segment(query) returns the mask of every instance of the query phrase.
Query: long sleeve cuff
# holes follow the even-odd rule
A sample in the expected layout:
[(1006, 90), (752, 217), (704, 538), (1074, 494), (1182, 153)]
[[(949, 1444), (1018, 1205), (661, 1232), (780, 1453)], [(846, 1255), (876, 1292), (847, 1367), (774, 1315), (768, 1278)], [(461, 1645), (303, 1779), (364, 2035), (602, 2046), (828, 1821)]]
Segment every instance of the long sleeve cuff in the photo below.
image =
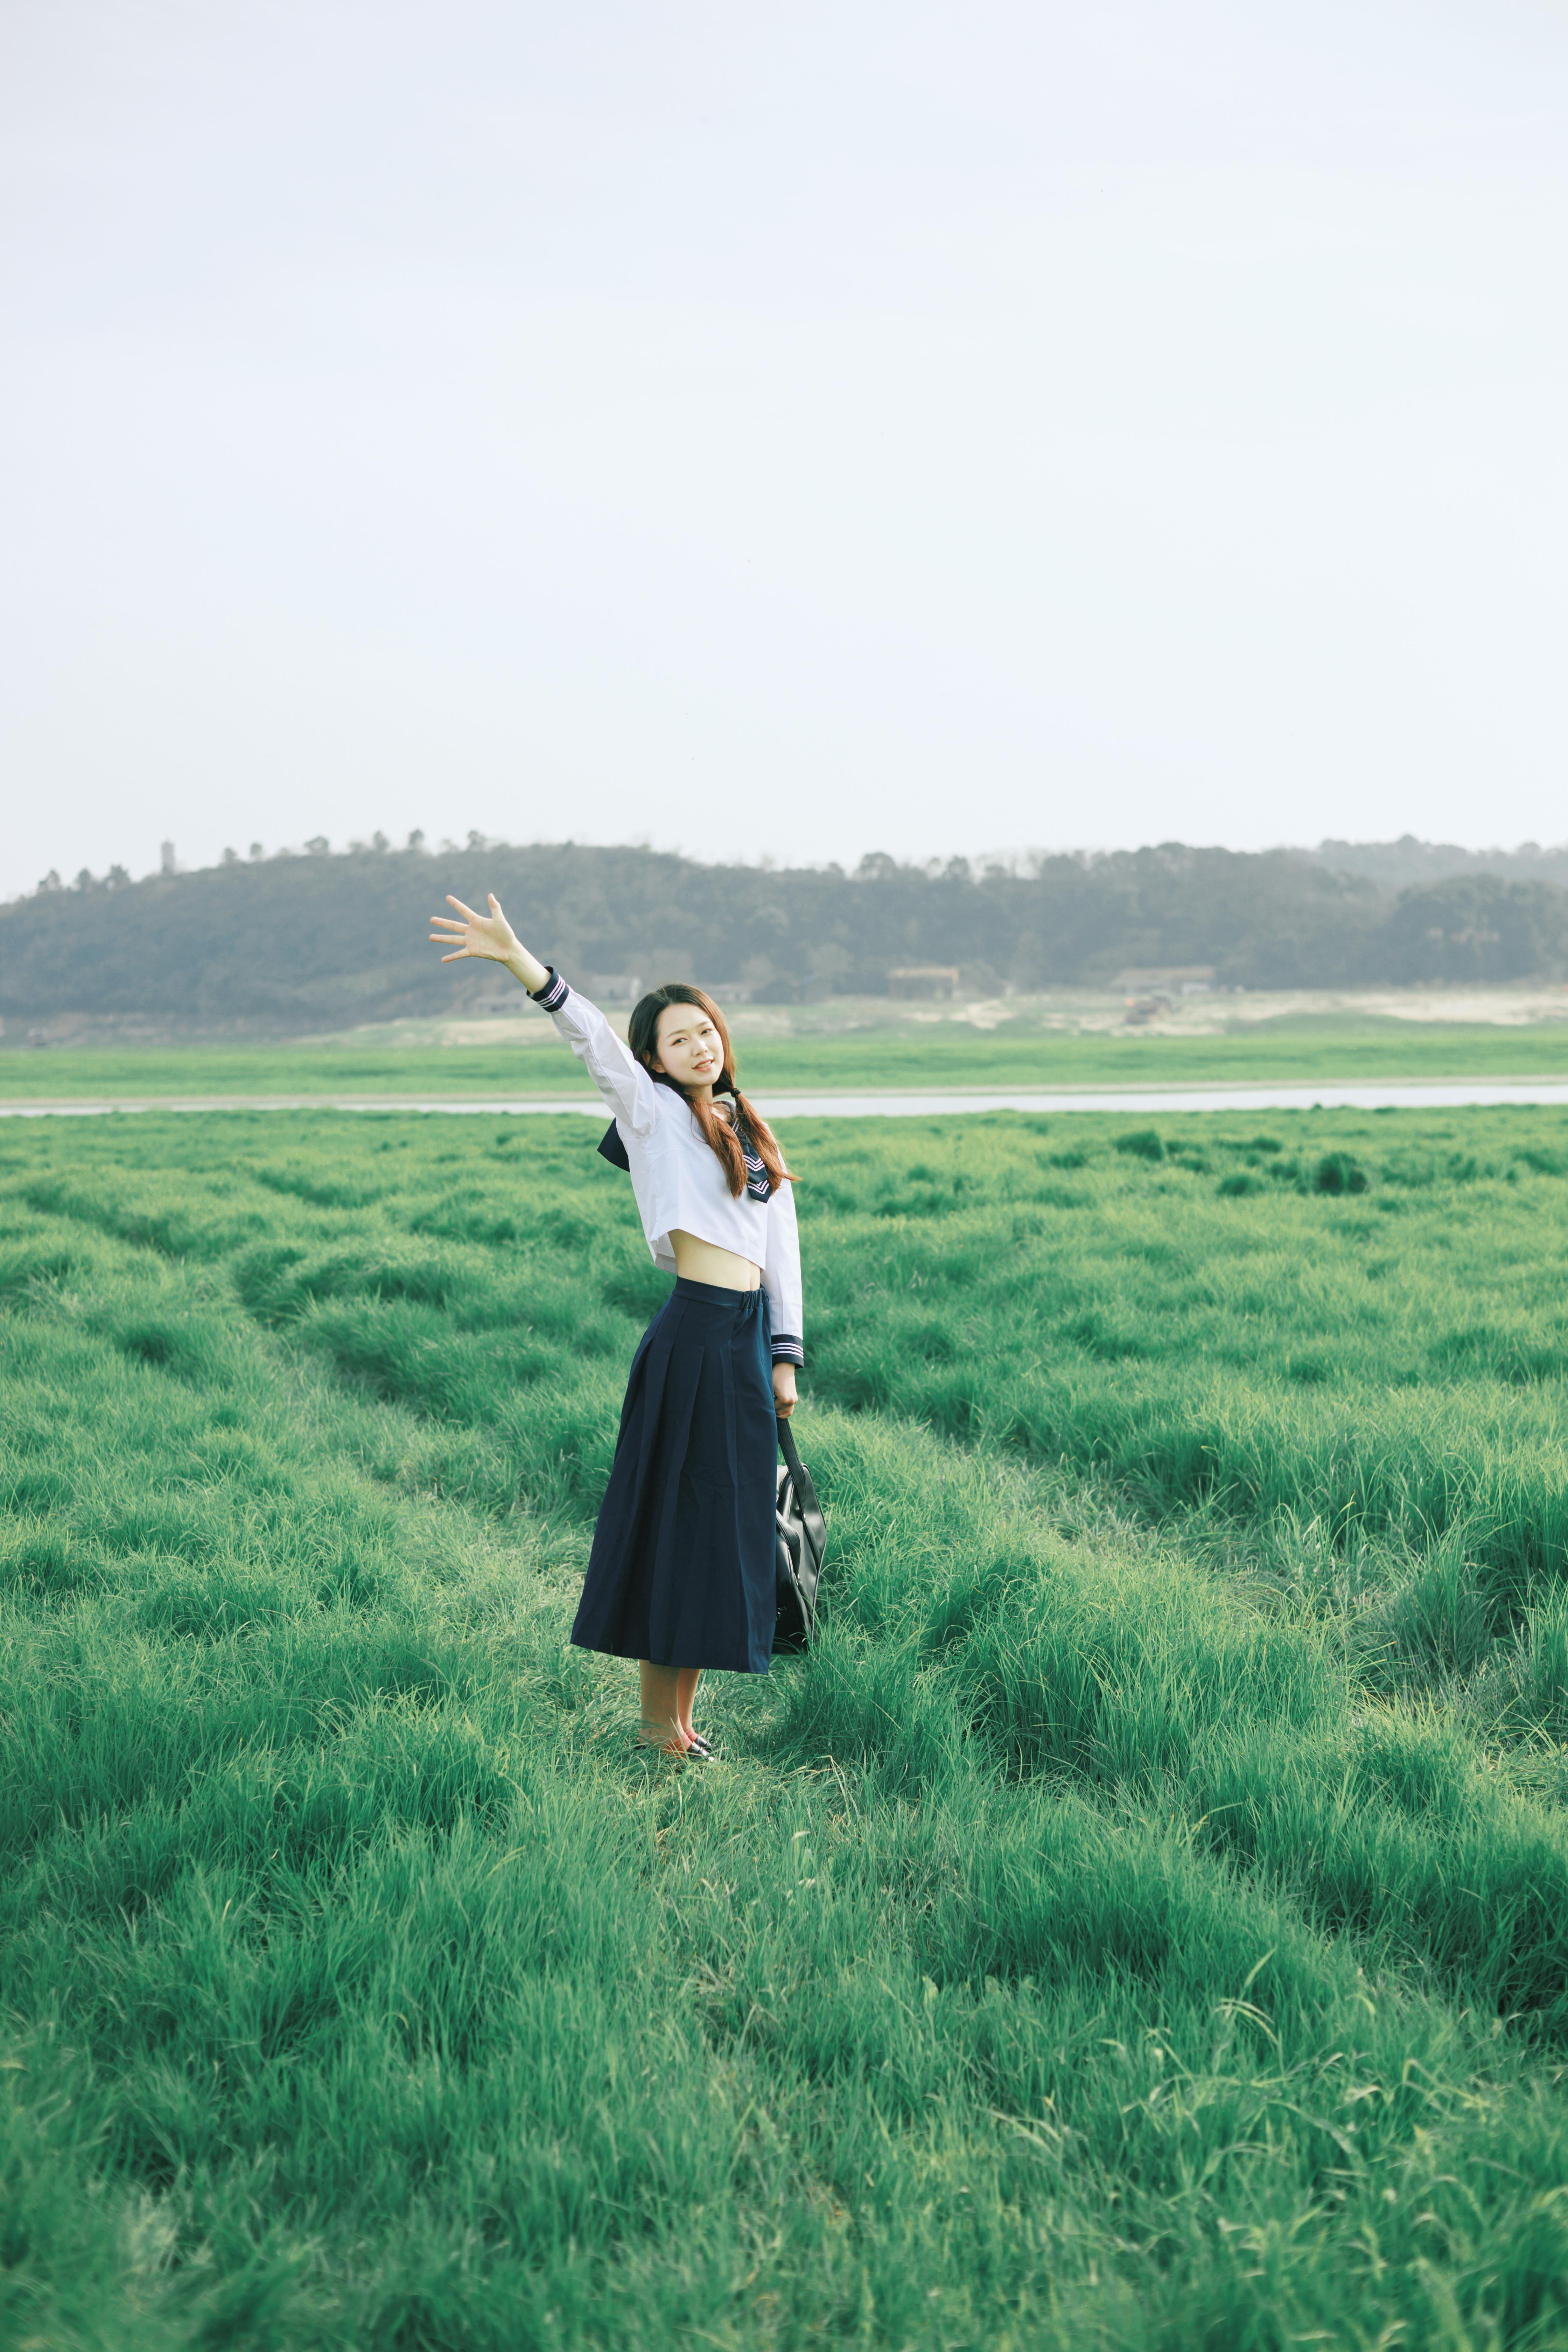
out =
[(772, 1336), (772, 1360), (773, 1363), (787, 1362), (804, 1370), (804, 1351), (801, 1339), (787, 1333), (776, 1333)]
[(553, 1013), (563, 1005), (570, 992), (567, 984), (552, 965), (548, 968), (548, 975), (544, 986), (539, 990), (528, 992), (534, 1002), (540, 1003), (546, 1011)]

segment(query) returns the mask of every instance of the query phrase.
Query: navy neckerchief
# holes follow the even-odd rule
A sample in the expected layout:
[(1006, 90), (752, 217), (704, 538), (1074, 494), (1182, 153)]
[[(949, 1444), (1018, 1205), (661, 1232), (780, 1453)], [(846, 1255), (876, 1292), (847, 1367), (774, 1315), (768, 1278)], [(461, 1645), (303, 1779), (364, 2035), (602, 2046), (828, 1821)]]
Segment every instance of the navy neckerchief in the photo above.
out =
[[(771, 1187), (765, 1165), (755, 1151), (750, 1135), (737, 1123), (735, 1130), (740, 1139), (746, 1173), (745, 1192), (752, 1197), (764, 1203), (771, 1198)], [(616, 1120), (612, 1120), (597, 1147), (598, 1153), (611, 1164), (625, 1172), (630, 1173), (630, 1162)]]

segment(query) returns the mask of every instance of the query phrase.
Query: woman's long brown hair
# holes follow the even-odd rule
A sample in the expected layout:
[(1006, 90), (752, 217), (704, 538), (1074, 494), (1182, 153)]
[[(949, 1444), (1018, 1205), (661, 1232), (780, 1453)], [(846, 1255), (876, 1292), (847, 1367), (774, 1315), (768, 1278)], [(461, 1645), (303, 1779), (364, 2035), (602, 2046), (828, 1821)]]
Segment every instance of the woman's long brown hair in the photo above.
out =
[[(723, 1166), (731, 1196), (739, 1198), (746, 1186), (746, 1169), (742, 1145), (743, 1132), (768, 1174), (770, 1195), (783, 1183), (795, 1181), (786, 1171), (772, 1132), (741, 1093), (735, 1080), (732, 1048), (726, 1024), (719, 1006), (701, 990), (687, 983), (668, 983), (643, 996), (634, 1008), (628, 1026), (630, 1049), (655, 1079), (687, 1098), (707, 1141)], [(654, 1068), (658, 1019), (663, 1010), (673, 1005), (687, 1005), (701, 1010), (713, 1024), (722, 1045), (722, 1067), (713, 1083), (713, 1093), (731, 1095), (735, 1108), (734, 1123), (721, 1118), (710, 1101), (695, 1098), (668, 1076)]]

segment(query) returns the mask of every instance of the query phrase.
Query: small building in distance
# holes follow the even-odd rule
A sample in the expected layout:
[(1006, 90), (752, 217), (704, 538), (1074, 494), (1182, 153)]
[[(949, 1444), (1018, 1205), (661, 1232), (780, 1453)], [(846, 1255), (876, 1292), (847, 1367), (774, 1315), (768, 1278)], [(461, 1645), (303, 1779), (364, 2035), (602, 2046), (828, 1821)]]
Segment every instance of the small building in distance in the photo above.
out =
[(1176, 996), (1188, 996), (1208, 992), (1215, 987), (1215, 967), (1212, 966), (1130, 968), (1116, 974), (1112, 986), (1131, 997), (1160, 995), (1173, 1002)]
[(888, 992), (890, 997), (907, 1000), (951, 999), (958, 989), (961, 976), (959, 967), (926, 966), (895, 968), (888, 971)]
[(1127, 1026), (1138, 1026), (1171, 1011), (1177, 997), (1186, 997), (1209, 992), (1215, 985), (1215, 967), (1187, 967), (1131, 968), (1118, 974), (1114, 985), (1126, 991), (1124, 1022)]
[(621, 974), (616, 975), (584, 973), (582, 983), (583, 992), (593, 1002), (599, 1003), (635, 1003), (645, 991), (640, 976)]

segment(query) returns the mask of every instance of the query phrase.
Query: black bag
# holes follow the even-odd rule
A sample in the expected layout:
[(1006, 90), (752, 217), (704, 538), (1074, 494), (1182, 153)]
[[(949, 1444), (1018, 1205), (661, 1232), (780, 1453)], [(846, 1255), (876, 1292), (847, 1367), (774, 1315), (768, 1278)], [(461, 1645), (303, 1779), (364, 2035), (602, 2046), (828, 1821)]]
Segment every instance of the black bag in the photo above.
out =
[(787, 1418), (778, 1420), (778, 1439), (785, 1459), (777, 1468), (775, 1553), (777, 1612), (773, 1654), (799, 1654), (806, 1650), (815, 1632), (818, 1582), (826, 1549), (826, 1526), (809, 1475), (802, 1461)]

